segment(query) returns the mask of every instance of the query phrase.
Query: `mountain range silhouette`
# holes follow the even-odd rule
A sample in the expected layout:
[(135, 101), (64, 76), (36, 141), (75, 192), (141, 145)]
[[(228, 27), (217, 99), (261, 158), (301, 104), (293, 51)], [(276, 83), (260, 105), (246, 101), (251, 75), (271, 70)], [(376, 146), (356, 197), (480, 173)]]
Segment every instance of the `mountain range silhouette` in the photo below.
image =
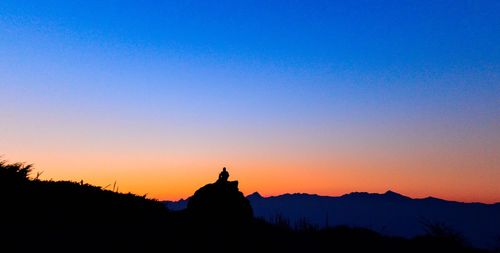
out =
[[(257, 192), (246, 196), (252, 206), (255, 216), (272, 223), (278, 220), (285, 220), (293, 227), (305, 221), (309, 224), (317, 228), (346, 225), (346, 226), (367, 228), (388, 236), (399, 236), (410, 238), (427, 233), (429, 223), (444, 226), (462, 236), (464, 240), (468, 243), (477, 247), (493, 249), (500, 246), (500, 203), (493, 204), (467, 203), (444, 200), (432, 197), (420, 199), (413, 199), (390, 190), (382, 194), (361, 192), (354, 192), (338, 197), (333, 197), (299, 193), (293, 194), (286, 194), (270, 197), (263, 197)], [(172, 210), (181, 210), (186, 208), (188, 200), (163, 202)]]
[[(262, 208), (254, 203), (271, 199), (254, 194), (246, 199), (239, 190), (237, 181), (228, 181), (229, 173), (222, 173), (217, 180), (202, 187), (187, 201), (185, 209), (180, 211), (170, 210), (160, 201), (129, 193), (122, 193), (82, 182), (42, 180), (31, 176), (32, 166), (19, 163), (10, 164), (0, 160), (0, 252), (272, 252), (448, 252), (488, 252), (481, 249), (469, 246), (461, 237), (444, 227), (430, 224), (428, 233), (411, 238), (385, 236), (370, 229), (341, 226), (330, 226), (326, 228), (320, 228), (306, 220), (301, 220), (298, 226), (292, 227), (286, 218), (279, 216), (272, 223), (264, 218), (253, 217), (262, 215)], [(311, 195), (299, 194), (291, 194), (281, 198), (275, 196), (274, 200), (293, 201), (309, 199)], [(391, 198), (395, 196), (400, 199), (396, 194), (388, 193)], [(324, 198), (313, 194), (313, 198)], [(365, 194), (358, 195), (364, 198)]]

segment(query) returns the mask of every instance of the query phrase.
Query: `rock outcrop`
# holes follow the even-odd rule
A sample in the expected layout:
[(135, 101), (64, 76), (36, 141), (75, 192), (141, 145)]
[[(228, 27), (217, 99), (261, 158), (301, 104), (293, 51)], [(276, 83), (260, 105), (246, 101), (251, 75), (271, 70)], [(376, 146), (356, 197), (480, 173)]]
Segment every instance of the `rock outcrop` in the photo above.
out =
[(252, 208), (249, 202), (239, 190), (238, 187), (238, 181), (227, 181), (228, 175), (227, 171), (224, 169), (219, 178), (215, 183), (208, 184), (198, 189), (190, 199), (187, 205), (187, 211), (194, 216), (217, 223), (224, 224), (232, 224), (244, 222), (251, 220), (253, 216)]

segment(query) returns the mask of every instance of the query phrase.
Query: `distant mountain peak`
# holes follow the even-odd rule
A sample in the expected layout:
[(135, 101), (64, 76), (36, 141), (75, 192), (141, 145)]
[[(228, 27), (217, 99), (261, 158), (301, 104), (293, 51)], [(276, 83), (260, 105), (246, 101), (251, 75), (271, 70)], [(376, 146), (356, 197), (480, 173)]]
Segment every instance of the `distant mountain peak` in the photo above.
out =
[(391, 190), (386, 191), (384, 194), (387, 195), (392, 195), (397, 194), (395, 195), (400, 195), (400, 194), (395, 192)]
[(352, 192), (348, 194), (343, 195), (340, 197), (349, 198), (360, 198), (364, 199), (371, 198), (371, 199), (376, 198), (380, 198), (392, 200), (402, 200), (411, 199), (411, 198), (398, 193), (391, 190), (389, 190), (382, 194), (377, 193), (359, 192)]
[(383, 195), (390, 196), (401, 196), (406, 197), (403, 195), (398, 193), (391, 190), (386, 191)]
[(247, 198), (256, 199), (260, 199), (264, 197), (258, 192), (255, 192), (249, 195), (247, 195)]
[(389, 190), (382, 195), (384, 196), (397, 199), (411, 199), (408, 197), (398, 193), (391, 190)]

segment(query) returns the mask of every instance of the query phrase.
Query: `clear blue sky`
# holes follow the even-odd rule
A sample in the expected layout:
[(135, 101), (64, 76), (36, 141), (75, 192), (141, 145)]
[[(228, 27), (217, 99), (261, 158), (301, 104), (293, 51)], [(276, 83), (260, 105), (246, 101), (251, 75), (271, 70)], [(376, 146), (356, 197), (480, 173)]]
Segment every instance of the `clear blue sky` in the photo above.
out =
[[(19, 159), (35, 163), (44, 168), (51, 177), (75, 179), (80, 175), (98, 183), (109, 180), (105, 171), (94, 169), (97, 164), (109, 166), (108, 174), (116, 177), (118, 162), (133, 154), (143, 163), (173, 153), (175, 157), (154, 164), (170, 172), (169, 180), (188, 180), (174, 171), (198, 171), (200, 166), (215, 167), (225, 164), (241, 168), (240, 178), (249, 178), (251, 187), (274, 193), (294, 190), (293, 185), (284, 185), (278, 189), (252, 178), (254, 166), (269, 166), (269, 178), (290, 170), (297, 175), (305, 171), (299, 169), (312, 164), (314, 174), (329, 178), (340, 178), (347, 173), (338, 167), (346, 165), (352, 173), (338, 189), (327, 183), (309, 186), (298, 179), (291, 179), (301, 190), (329, 194), (353, 190), (382, 191), (389, 187), (416, 195), (432, 194), (469, 200), (498, 200), (500, 137), (500, 1), (215, 1), (0, 1), (0, 110), (2, 138), (0, 152), (8, 159)], [(169, 195), (173, 190), (135, 186), (131, 181), (135, 171), (130, 167), (130, 177), (122, 179), (125, 188), (153, 192), (159, 196), (178, 196), (189, 194), (188, 190)], [(355, 179), (355, 175), (379, 175), (374, 185)], [(433, 178), (451, 181), (448, 188), (432, 183)], [(77, 159), (86, 160), (91, 168), (75, 166)], [(151, 177), (166, 179), (158, 171), (150, 170)], [(79, 169), (65, 170), (63, 162)], [(356, 158), (367, 160), (366, 164), (357, 164)]]

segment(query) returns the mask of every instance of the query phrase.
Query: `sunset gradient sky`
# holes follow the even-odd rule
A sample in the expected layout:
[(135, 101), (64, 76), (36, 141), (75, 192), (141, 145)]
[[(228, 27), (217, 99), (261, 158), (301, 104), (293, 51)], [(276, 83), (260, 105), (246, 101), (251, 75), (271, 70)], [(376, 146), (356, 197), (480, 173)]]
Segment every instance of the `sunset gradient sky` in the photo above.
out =
[(354, 191), (384, 192), (390, 189), (412, 197), (432, 196), (463, 201), (500, 202), (500, 1), (216, 1), (211, 4), (204, 1), (14, 1), (0, 1), (0, 153), (6, 160), (33, 163), (44, 179), (84, 181), (103, 186), (117, 182), (120, 190), (162, 199), (176, 199), (190, 196), (198, 187), (215, 180), (222, 166), (228, 167), (232, 179), (240, 180), (240, 189), (246, 194), (258, 191), (264, 195), (298, 192), (338, 195)]

